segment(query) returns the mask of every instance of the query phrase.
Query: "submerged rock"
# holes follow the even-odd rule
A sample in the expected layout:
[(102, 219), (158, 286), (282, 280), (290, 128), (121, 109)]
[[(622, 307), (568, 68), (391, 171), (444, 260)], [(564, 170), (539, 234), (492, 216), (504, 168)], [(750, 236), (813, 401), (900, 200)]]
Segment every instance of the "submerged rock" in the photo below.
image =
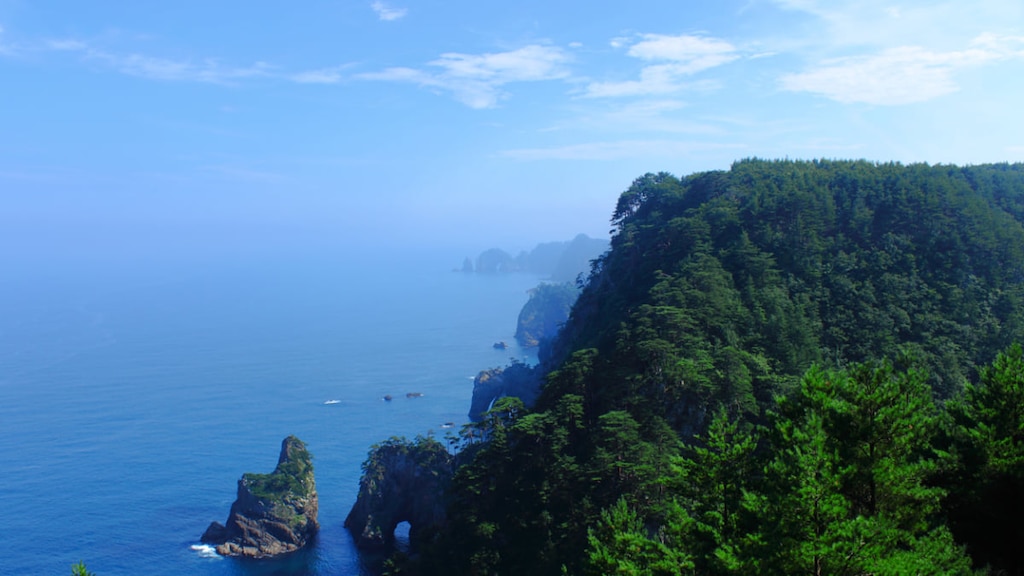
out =
[(313, 540), (318, 530), (318, 502), (311, 456), (303, 442), (294, 436), (289, 436), (283, 441), (278, 465), (272, 474), (245, 473), (238, 482), (237, 497), (231, 508), (226, 525), (212, 522), (200, 540), (215, 545), (220, 555), (265, 558), (296, 551)]

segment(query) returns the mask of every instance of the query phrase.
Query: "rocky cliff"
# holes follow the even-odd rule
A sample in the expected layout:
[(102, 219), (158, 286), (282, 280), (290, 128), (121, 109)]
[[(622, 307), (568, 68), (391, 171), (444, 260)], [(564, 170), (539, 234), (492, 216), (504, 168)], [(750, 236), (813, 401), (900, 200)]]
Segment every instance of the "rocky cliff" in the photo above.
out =
[(527, 407), (533, 406), (540, 392), (540, 381), (539, 370), (518, 362), (514, 362), (503, 368), (495, 368), (481, 372), (475, 377), (469, 417), (474, 421), (480, 421), (495, 399), (507, 396), (519, 397)]
[(522, 347), (538, 347), (542, 341), (554, 338), (563, 324), (567, 321), (573, 305), (579, 294), (579, 289), (572, 283), (551, 284), (553, 283), (543, 283), (530, 291), (530, 297), (519, 313), (515, 338)]
[(419, 437), (414, 443), (396, 437), (373, 447), (364, 465), (357, 500), (345, 521), (345, 525), (352, 533), (357, 546), (363, 549), (385, 549), (393, 544), (395, 528), (402, 522), (408, 522), (410, 527), (410, 541), (414, 546), (422, 536), (443, 525), (446, 520), (444, 495), (453, 475), (454, 459), (442, 444), (431, 438)]
[(216, 544), (216, 551), (221, 555), (264, 558), (296, 551), (312, 541), (318, 530), (318, 501), (311, 457), (303, 442), (294, 436), (290, 436), (283, 441), (278, 465), (272, 474), (245, 473), (238, 482), (237, 497), (231, 508), (226, 526), (213, 521), (202, 537), (202, 542)]

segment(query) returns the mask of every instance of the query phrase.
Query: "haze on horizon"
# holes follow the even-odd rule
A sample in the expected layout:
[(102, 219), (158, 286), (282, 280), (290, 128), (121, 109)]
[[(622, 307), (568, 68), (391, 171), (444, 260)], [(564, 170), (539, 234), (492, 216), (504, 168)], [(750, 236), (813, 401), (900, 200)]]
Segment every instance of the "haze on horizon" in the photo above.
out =
[(1024, 160), (1024, 6), (1018, 0), (947, 1), (746, 0), (718, 2), (642, 0), (596, 10), (585, 2), (478, 3), (411, 0), (312, 1), (297, 7), (239, 1), (147, 3), (0, 0), (0, 246), (0, 262), (16, 273), (18, 263), (79, 258), (252, 256), (370, 246), (443, 250), (453, 264), (492, 245), (515, 251), (546, 240), (566, 240), (581, 232), (601, 238), (618, 195), (644, 172), (725, 169), (738, 158), (863, 158), (878, 161), (972, 164)]

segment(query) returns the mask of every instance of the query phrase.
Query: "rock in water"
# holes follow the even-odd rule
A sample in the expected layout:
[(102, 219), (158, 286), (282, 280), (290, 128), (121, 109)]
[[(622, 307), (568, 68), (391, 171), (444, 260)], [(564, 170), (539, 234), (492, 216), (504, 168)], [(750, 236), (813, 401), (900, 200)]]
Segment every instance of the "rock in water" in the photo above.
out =
[(449, 454), (443, 444), (431, 438), (418, 437), (413, 443), (402, 438), (393, 438), (372, 448), (364, 467), (357, 500), (344, 523), (352, 534), (358, 547), (365, 550), (386, 549), (393, 544), (395, 527), (406, 520), (410, 525), (410, 544), (416, 547), (422, 535), (433, 533), (446, 522), (444, 496), (451, 481), (454, 469), (454, 457)]
[(290, 436), (283, 441), (278, 465), (272, 474), (245, 473), (238, 482), (237, 497), (231, 508), (226, 526), (214, 521), (202, 536), (202, 542), (216, 544), (217, 553), (226, 556), (241, 556), (255, 558), (265, 558), (296, 551), (312, 541), (318, 530), (318, 502), (311, 456), (303, 442), (294, 436)]

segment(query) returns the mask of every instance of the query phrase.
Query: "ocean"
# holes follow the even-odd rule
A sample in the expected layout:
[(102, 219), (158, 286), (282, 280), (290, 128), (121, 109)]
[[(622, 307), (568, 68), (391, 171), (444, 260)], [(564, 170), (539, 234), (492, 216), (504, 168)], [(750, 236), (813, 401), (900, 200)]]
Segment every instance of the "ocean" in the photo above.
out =
[[(466, 423), (474, 376), (479, 370), (507, 364), (511, 358), (536, 361), (513, 341), (517, 313), (540, 278), (526, 275), (487, 276), (452, 272), (463, 256), (455, 254), (444, 260), (403, 256), (353, 259), (336, 256), (174, 264), (138, 263), (53, 270), (0, 278), (0, 573), (14, 576), (71, 574), (71, 565), (82, 560), (96, 575), (353, 575), (365, 572), (343, 522), (357, 494), (360, 467), (371, 445), (392, 436), (445, 435), (444, 422)], [(291, 433), (304, 440), (313, 455), (320, 505), (321, 532), (313, 548), (282, 560), (246, 561), (216, 557), (197, 544), (210, 521), (225, 521), (242, 473), (273, 471), (282, 440)], [(491, 347), (499, 339), (511, 344), (505, 351)]]

